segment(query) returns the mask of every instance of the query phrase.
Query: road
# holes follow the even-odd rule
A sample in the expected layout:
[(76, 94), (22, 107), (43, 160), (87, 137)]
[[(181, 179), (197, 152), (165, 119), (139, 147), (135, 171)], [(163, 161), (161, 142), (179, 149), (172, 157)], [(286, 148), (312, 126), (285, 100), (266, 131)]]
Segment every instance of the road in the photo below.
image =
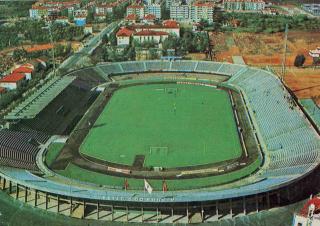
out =
[(80, 59), (85, 56), (91, 55), (94, 50), (101, 44), (101, 40), (104, 35), (112, 33), (121, 22), (122, 21), (117, 21), (119, 22), (113, 22), (105, 28), (98, 34), (97, 34), (88, 41), (85, 47), (84, 47), (77, 52), (72, 55), (68, 58), (61, 64), (59, 66), (57, 69), (65, 69), (69, 71), (75, 68), (73, 68)]

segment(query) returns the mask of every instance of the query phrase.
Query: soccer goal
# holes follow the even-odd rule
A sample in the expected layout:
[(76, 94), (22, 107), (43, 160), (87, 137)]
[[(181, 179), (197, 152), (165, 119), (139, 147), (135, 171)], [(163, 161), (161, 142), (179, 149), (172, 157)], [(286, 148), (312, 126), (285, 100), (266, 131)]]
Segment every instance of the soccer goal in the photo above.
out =
[(162, 147), (151, 146), (149, 150), (149, 154), (152, 155), (168, 155), (168, 149), (169, 151), (168, 147), (160, 146)]
[(172, 94), (176, 94), (178, 91), (178, 89), (176, 88), (165, 88), (165, 93)]

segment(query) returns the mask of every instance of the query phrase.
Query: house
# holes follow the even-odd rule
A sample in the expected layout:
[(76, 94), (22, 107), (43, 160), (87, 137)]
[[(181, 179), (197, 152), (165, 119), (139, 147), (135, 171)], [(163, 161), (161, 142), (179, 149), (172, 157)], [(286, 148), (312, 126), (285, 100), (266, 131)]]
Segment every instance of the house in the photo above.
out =
[(67, 24), (69, 23), (68, 17), (64, 16), (58, 16), (55, 20), (56, 23)]
[(25, 76), (26, 80), (31, 80), (32, 78), (32, 74), (34, 70), (33, 68), (21, 66), (17, 68), (12, 71), (12, 74), (23, 74)]
[(29, 14), (30, 18), (34, 19), (38, 19), (47, 18), (49, 13), (47, 12), (49, 11), (48, 7), (40, 6), (36, 5), (32, 5), (32, 7), (33, 8), (29, 9)]
[(43, 69), (47, 68), (47, 59), (43, 59), (37, 58), (36, 61), (37, 62), (40, 64)]
[(85, 24), (84, 30), (84, 34), (92, 34), (93, 32), (93, 28), (92, 24), (87, 24), (86, 26)]
[(127, 15), (125, 19), (126, 21), (127, 22), (132, 23), (136, 23), (137, 21), (137, 15), (135, 14), (131, 14)]
[(156, 16), (152, 14), (148, 14), (144, 16), (143, 21), (144, 23), (149, 24), (154, 24), (155, 19), (156, 21)]
[(127, 16), (131, 14), (133, 14), (138, 15), (136, 16), (140, 19), (143, 19), (145, 13), (144, 10), (144, 6), (140, 5), (131, 5), (129, 6), (128, 6), (126, 10), (126, 14)]
[(132, 35), (135, 32), (125, 27), (121, 27), (123, 28), (120, 28), (118, 32), (116, 33), (117, 43), (118, 46), (125, 45), (129, 45), (130, 43), (130, 39)]
[(133, 34), (133, 39), (141, 43), (146, 42), (152, 42), (159, 43), (168, 38), (169, 34), (170, 33), (162, 31), (146, 30), (142, 30)]
[(88, 13), (88, 11), (84, 9), (77, 9), (79, 10), (75, 10), (73, 13), (73, 16), (76, 17), (87, 17)]
[(0, 87), (5, 88), (9, 90), (13, 90), (19, 88), (22, 83), (25, 79), (25, 75), (17, 73), (12, 73), (0, 79)]
[(53, 47), (53, 45), (51, 44), (41, 44), (37, 45), (34, 45), (30, 47), (25, 49), (27, 53), (29, 53), (41, 51), (47, 51), (52, 49)]
[(95, 9), (95, 14), (100, 14), (100, 15), (102, 14), (107, 15), (109, 13), (113, 13), (113, 8), (116, 6), (113, 4), (100, 4), (96, 6)]
[(170, 20), (166, 20), (161, 24), (133, 24), (126, 27), (122, 27), (116, 34), (117, 40), (117, 45), (129, 45), (130, 43), (130, 39), (131, 37), (135, 40), (141, 43), (141, 42), (150, 41), (156, 42), (158, 44), (160, 43), (167, 38), (170, 34), (174, 34), (179, 37), (180, 35), (180, 29), (179, 25), (176, 21)]
[(104, 21), (106, 19), (106, 15), (102, 13), (97, 14), (96, 12), (94, 15), (94, 19), (98, 21)]

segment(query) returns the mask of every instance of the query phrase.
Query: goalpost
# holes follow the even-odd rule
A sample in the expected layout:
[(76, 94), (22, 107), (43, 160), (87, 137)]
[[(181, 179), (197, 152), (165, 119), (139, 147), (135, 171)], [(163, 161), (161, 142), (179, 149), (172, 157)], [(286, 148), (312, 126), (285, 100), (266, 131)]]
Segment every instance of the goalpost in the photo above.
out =
[(178, 92), (178, 88), (165, 88), (164, 92), (165, 90), (165, 93), (172, 94), (176, 94)]
[(151, 155), (155, 155), (153, 154), (160, 155), (158, 154), (168, 155), (168, 151), (169, 151), (168, 147), (164, 146), (150, 146), (149, 153)]

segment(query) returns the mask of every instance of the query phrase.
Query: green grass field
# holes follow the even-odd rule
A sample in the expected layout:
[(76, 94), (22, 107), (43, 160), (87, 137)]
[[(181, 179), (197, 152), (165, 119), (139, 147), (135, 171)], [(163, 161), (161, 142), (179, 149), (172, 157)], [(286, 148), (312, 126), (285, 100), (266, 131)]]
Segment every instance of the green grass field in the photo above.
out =
[(81, 153), (100, 159), (121, 164), (132, 165), (136, 155), (145, 155), (144, 166), (180, 167), (185, 166), (199, 165), (233, 159), (241, 156), (241, 147), (237, 132), (230, 102), (227, 92), (210, 87), (170, 84), (155, 84), (151, 85), (139, 85), (121, 89), (116, 91), (85, 139), (80, 148)]

